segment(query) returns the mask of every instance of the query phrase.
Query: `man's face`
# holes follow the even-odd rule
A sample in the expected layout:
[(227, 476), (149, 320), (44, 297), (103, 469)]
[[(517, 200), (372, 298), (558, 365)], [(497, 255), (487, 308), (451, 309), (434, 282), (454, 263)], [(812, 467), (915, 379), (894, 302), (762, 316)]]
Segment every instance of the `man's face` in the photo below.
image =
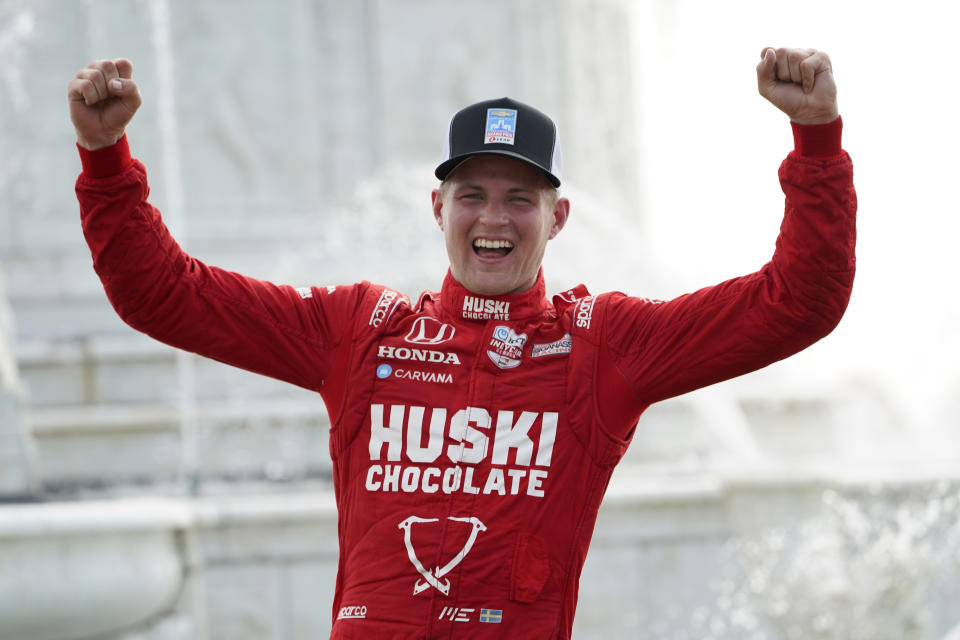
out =
[(474, 293), (486, 295), (500, 295), (525, 291), (535, 284), (547, 242), (557, 234), (565, 223), (569, 212), (569, 202), (564, 198), (559, 198), (540, 171), (527, 163), (505, 156), (493, 155), (478, 155), (462, 163), (432, 195), (434, 215), (444, 234), (452, 275), (461, 284)]

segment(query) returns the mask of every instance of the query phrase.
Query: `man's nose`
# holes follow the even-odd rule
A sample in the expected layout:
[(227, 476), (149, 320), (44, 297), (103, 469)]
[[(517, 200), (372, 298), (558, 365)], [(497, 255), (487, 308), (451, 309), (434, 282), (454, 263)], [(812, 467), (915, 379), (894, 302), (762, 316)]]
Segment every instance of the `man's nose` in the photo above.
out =
[(483, 223), (492, 226), (503, 225), (508, 223), (510, 219), (509, 214), (505, 206), (501, 203), (490, 202), (482, 209), (480, 218)]

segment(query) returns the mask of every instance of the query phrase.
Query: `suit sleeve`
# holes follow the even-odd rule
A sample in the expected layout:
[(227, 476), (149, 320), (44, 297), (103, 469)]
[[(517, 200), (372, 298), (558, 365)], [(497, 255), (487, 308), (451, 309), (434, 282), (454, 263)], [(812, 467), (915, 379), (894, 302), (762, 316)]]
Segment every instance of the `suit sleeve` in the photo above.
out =
[(115, 145), (92, 152), (80, 148), (83, 170), (76, 184), (83, 232), (92, 254), (94, 267), (116, 312), (131, 326), (167, 344), (319, 392), (333, 363), (337, 346), (345, 335), (367, 285), (294, 289), (209, 266), (185, 253), (172, 238), (159, 213), (147, 200), (149, 192), (144, 165), (131, 158), (125, 137)]
[[(851, 293), (855, 268), (855, 220), (856, 206), (851, 159), (840, 147), (841, 121), (812, 127), (794, 126), (796, 148), (781, 165), (778, 175), (786, 198), (785, 211), (773, 258), (756, 273), (727, 281), (663, 303), (611, 293), (606, 314), (605, 333), (609, 362), (631, 389), (631, 411), (641, 411), (649, 404), (761, 368), (798, 352), (830, 333), (843, 315)], [(623, 406), (623, 399), (609, 406)]]

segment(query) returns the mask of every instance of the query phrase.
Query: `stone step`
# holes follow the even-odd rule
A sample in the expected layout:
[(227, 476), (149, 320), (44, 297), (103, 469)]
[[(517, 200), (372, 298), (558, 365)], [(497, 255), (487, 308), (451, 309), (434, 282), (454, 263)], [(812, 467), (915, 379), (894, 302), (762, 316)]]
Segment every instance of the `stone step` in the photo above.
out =
[[(103, 297), (102, 287), (93, 268), (90, 252), (80, 239), (76, 249), (26, 256), (21, 255), (5, 256), (3, 260), (7, 292), (12, 301), (93, 296)], [(222, 236), (217, 243), (206, 239), (196, 239), (191, 242), (193, 255), (209, 264), (263, 278), (269, 278), (284, 274), (286, 262), (278, 262), (278, 255), (290, 253), (290, 243), (303, 240), (293, 232), (298, 228), (291, 226), (286, 239), (269, 238), (259, 235), (233, 240), (226, 244)]]
[(16, 355), (22, 380), (31, 406), (36, 407), (155, 402), (170, 404), (178, 404), (185, 395), (201, 402), (213, 400), (242, 400), (248, 398), (302, 398), (316, 394), (288, 384), (177, 350), (143, 335), (128, 330), (117, 335), (97, 335), (57, 340), (48, 339), (22, 340), (16, 345)]
[(88, 296), (76, 295), (67, 297), (22, 299), (11, 299), (11, 304), (17, 341), (58, 340), (71, 340), (93, 335), (102, 335), (121, 334), (131, 331), (111, 308), (103, 293)]
[[(112, 309), (93, 268), (89, 252), (80, 239), (78, 248), (39, 255), (3, 257), (6, 286), (18, 341), (65, 340), (92, 335), (116, 335), (131, 331)], [(318, 272), (334, 277), (330, 269), (318, 268), (315, 257), (308, 255), (309, 247), (303, 247), (300, 253), (292, 252), (289, 247), (297, 240), (282, 241), (253, 236), (241, 241), (231, 242), (228, 248), (200, 238), (193, 242), (195, 255), (207, 263), (262, 279), (299, 286), (330, 283), (312, 280)]]
[(180, 407), (170, 404), (122, 404), (91, 406), (87, 405), (35, 408), (28, 417), (36, 448), (35, 470), (38, 484), (53, 491), (66, 487), (89, 488), (138, 485), (162, 487), (185, 476), (195, 477), (199, 482), (232, 479), (280, 482), (298, 479), (329, 476), (328, 421), (324, 407), (318, 396), (304, 400), (255, 400), (200, 404), (195, 407)]

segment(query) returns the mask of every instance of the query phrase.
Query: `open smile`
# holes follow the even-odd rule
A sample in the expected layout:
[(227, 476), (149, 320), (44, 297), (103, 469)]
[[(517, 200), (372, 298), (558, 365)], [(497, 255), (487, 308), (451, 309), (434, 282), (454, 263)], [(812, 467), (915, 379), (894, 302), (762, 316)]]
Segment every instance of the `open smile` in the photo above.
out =
[(473, 241), (472, 246), (476, 255), (481, 258), (486, 257), (491, 258), (504, 257), (513, 251), (514, 246), (513, 242), (506, 240), (495, 240), (483, 238), (478, 238)]

